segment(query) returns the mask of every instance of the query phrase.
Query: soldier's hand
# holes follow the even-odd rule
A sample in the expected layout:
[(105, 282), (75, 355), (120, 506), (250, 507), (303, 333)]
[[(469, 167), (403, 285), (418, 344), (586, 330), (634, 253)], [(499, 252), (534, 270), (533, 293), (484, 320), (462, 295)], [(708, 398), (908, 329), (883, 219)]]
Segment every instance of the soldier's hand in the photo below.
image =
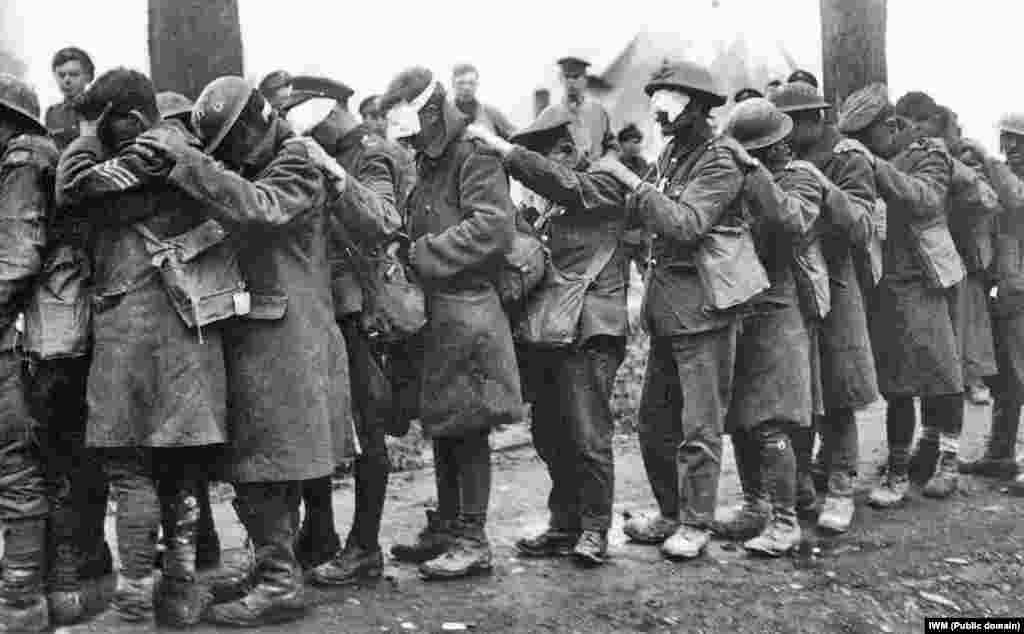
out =
[(302, 136), (289, 139), (285, 143), (291, 143), (298, 144), (305, 148), (310, 160), (319, 167), (332, 178), (338, 191), (343, 190), (348, 178), (348, 173), (334, 158), (330, 156), (316, 140), (310, 137)]
[(164, 125), (147, 131), (136, 138), (135, 143), (175, 162), (179, 161), (188, 151), (199, 149), (198, 140), (177, 126)]
[(750, 169), (755, 169), (761, 166), (761, 162), (756, 158), (749, 154), (745, 148), (740, 144), (736, 143), (733, 149), (736, 160), (740, 165)]
[(590, 166), (589, 172), (596, 174), (606, 174), (612, 176), (627, 188), (634, 190), (642, 183), (642, 179), (634, 173), (614, 156), (606, 155)]
[(513, 145), (482, 125), (474, 123), (468, 125), (466, 129), (466, 133), (469, 138), (477, 140), (481, 142), (505, 156), (509, 154), (513, 148)]

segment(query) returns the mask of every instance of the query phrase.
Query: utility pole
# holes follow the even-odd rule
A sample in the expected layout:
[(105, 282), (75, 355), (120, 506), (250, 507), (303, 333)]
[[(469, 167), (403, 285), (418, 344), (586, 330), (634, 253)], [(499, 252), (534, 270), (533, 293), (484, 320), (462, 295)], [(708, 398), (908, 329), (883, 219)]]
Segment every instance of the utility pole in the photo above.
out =
[(243, 75), (243, 60), (242, 41), (237, 0), (149, 0), (149, 44), (151, 75), (157, 91), (173, 90), (195, 99), (207, 83), (222, 75)]
[(871, 82), (887, 82), (887, 72), (885, 48), (886, 40), (887, 0), (820, 0), (822, 31), (823, 88), (826, 99), (837, 106), (851, 93)]

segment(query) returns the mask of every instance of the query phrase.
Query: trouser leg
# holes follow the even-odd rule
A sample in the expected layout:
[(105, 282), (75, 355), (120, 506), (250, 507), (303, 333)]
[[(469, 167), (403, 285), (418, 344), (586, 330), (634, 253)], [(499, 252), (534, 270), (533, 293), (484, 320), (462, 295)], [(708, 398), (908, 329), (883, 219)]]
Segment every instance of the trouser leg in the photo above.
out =
[(442, 440), (433, 441), (435, 479), (437, 491), (438, 515), (442, 522), (449, 522), (457, 519), (461, 511), (461, 502), (459, 492), (459, 475), (454, 457), (450, 454), (454, 445), (450, 442)]
[(638, 437), (642, 456), (650, 485), (662, 516), (678, 520), (680, 509), (679, 476), (677, 452), (682, 440), (681, 419), (683, 407), (683, 397), (678, 378), (679, 373), (673, 353), (671, 337), (652, 337), (638, 417)]
[(152, 475), (150, 451), (140, 448), (104, 450), (104, 466), (112, 492), (118, 504), (118, 510), (115, 524), (117, 532), (121, 574), (126, 577), (136, 579), (151, 575), (154, 563), (157, 533), (160, 522), (159, 503)]
[(760, 499), (762, 495), (762, 487), (759, 464), (759, 445), (756, 435), (747, 430), (737, 430), (730, 433), (738, 473), (744, 498), (749, 502)]
[(842, 473), (854, 478), (857, 473), (859, 446), (858, 430), (854, 410), (849, 408), (834, 408), (828, 410), (819, 427), (822, 440), (822, 449), (825, 453), (825, 462), (828, 473)]
[(363, 452), (355, 461), (355, 505), (353, 522), (348, 539), (349, 543), (354, 542), (363, 549), (373, 551), (379, 550), (379, 537), (381, 522), (386, 496), (390, 466), (384, 429), (379, 422), (368, 421), (360, 423), (359, 436)]
[(611, 526), (614, 495), (614, 459), (612, 445), (614, 421), (610, 403), (616, 373), (625, 355), (625, 340), (599, 337), (593, 339), (579, 352), (570, 356), (563, 367), (565, 408), (572, 432), (572, 461), (577, 470), (574, 481), (580, 512), (580, 527), (584, 530), (606, 533)]
[(888, 406), (886, 414), (886, 427), (889, 456), (888, 460), (889, 468), (897, 475), (906, 475), (909, 464), (909, 453), (916, 425), (916, 414), (912, 396), (887, 396)]
[(526, 379), (531, 385), (530, 392), (535, 395), (532, 410), (531, 432), (535, 449), (546, 466), (551, 482), (551, 487), (548, 497), (549, 527), (557, 531), (571, 533), (580, 531), (579, 494), (573, 448), (573, 429), (566, 419), (567, 414), (563, 409), (563, 403), (568, 398), (562, 393), (568, 388), (558, 382), (558, 368), (564, 361), (566, 352), (531, 351), (524, 353), (529, 355), (531, 376)]
[(673, 351), (677, 379), (682, 395), (681, 420), (682, 440), (677, 449), (681, 519), (685, 524), (702, 529), (709, 528), (713, 524), (721, 465), (721, 448), (726, 408), (731, 399), (732, 373), (735, 359), (737, 327), (733, 325), (713, 332), (673, 338)]
[(452, 453), (459, 472), (461, 519), (483, 526), (485, 524), (488, 511), (491, 488), (491, 452), (488, 429), (471, 433), (455, 440), (455, 446)]

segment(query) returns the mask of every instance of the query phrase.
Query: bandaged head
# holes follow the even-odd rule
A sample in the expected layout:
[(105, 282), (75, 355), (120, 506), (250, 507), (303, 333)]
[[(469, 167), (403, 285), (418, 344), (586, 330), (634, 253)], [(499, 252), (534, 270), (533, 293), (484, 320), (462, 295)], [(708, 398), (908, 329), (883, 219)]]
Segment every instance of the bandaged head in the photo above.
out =
[(667, 122), (673, 122), (682, 114), (691, 100), (690, 96), (680, 91), (665, 89), (660, 89), (653, 92), (651, 99), (652, 107), (655, 113), (662, 112), (666, 114)]
[(438, 82), (432, 80), (423, 91), (410, 101), (402, 100), (392, 106), (387, 112), (387, 137), (392, 140), (396, 140), (413, 136), (421, 132), (421, 126), (419, 114), (434, 93)]
[(321, 97), (314, 97), (289, 109), (285, 117), (295, 132), (300, 135), (310, 135), (313, 129), (328, 117), (337, 104), (337, 100)]

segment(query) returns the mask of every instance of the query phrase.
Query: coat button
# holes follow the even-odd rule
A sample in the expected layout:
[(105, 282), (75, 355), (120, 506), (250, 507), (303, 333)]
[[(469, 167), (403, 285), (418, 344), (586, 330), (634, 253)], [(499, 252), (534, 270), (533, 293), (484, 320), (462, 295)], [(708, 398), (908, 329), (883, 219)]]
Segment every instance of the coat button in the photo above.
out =
[(549, 242), (549, 236), (546, 235), (541, 237), (541, 240), (545, 243)]

